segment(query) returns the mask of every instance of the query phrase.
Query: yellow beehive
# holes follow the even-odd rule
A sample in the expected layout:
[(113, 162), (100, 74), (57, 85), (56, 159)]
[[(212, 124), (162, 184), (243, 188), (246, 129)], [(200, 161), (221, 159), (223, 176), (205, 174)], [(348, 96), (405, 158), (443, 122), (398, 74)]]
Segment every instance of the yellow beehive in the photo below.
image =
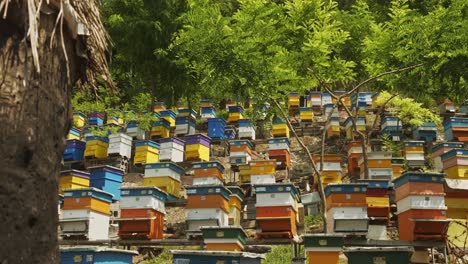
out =
[(449, 178), (468, 178), (468, 165), (456, 165), (454, 166), (453, 166), (444, 170), (444, 173), (446, 173), (446, 177)]
[(186, 160), (198, 160), (209, 161), (210, 159), (210, 148), (201, 144), (188, 144), (190, 145), (186, 145), (185, 152), (185, 156)]
[(288, 98), (288, 103), (289, 107), (299, 107), (300, 103), (300, 95), (297, 93), (291, 93)]
[(240, 119), (244, 119), (244, 117), (242, 113), (238, 112), (232, 112), (228, 114), (227, 122), (229, 123), (230, 122), (236, 122)]
[(250, 174), (253, 175), (274, 175), (276, 171), (276, 160), (258, 160), (256, 161), (252, 161), (248, 164), (250, 164)]
[(72, 189), (85, 188), (89, 187), (90, 183), (89, 178), (89, 174), (84, 172), (72, 170), (68, 170), (70, 171), (65, 171), (61, 172), (59, 180), (59, 193), (63, 195), (63, 190), (68, 189)]
[(273, 137), (285, 137), (289, 138), (289, 129), (287, 125), (285, 124), (280, 123), (278, 124), (273, 124), (272, 129), (272, 133)]
[(69, 132), (67, 136), (67, 139), (70, 140), (74, 139), (79, 140), (80, 140), (80, 136), (78, 136), (74, 134)]
[(151, 141), (149, 142), (136, 142), (134, 161), (134, 164), (138, 164), (157, 163), (159, 160), (159, 145)]
[(109, 144), (106, 142), (96, 139), (92, 139), (94, 140), (87, 140), (86, 142), (86, 146), (84, 154), (85, 157), (106, 158), (108, 157), (108, 148)]
[(366, 200), (368, 207), (388, 207), (390, 206), (390, 202), (388, 197), (366, 197)]
[(85, 124), (85, 120), (86, 118), (84, 114), (80, 113), (74, 113), (73, 116), (73, 126), (77, 127), (78, 128), (82, 128)]
[(171, 127), (175, 127), (176, 125), (176, 119), (171, 116), (164, 116), (161, 118), (169, 122), (170, 126)]
[(424, 153), (424, 149), (423, 147), (413, 146), (405, 146), (404, 148), (404, 152), (410, 154), (417, 154)]
[(145, 177), (143, 180), (143, 185), (146, 186), (154, 186), (158, 188), (175, 197), (180, 197), (181, 182), (171, 177), (167, 176), (163, 176), (161, 177)]
[(125, 122), (124, 121), (121, 117), (117, 117), (114, 119), (115, 118), (110, 118), (107, 120), (107, 124), (121, 125)]
[(242, 202), (239, 196), (235, 195), (230, 195), (229, 204), (230, 207), (233, 207), (239, 209), (237, 210), (241, 210), (242, 206)]
[(160, 126), (156, 126), (151, 128), (150, 136), (153, 137), (166, 138), (170, 137), (170, 130), (167, 128), (161, 125)]
[(299, 117), (301, 122), (310, 121), (308, 122), (313, 121), (314, 115), (312, 111), (300, 111)]

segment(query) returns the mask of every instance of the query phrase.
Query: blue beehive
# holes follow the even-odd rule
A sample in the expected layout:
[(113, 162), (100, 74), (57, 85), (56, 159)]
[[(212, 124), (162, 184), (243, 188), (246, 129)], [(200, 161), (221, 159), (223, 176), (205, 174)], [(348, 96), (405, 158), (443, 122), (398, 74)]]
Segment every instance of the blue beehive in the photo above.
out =
[(260, 264), (264, 256), (260, 254), (251, 253), (247, 252), (227, 251), (188, 250), (174, 250), (170, 252), (173, 254), (173, 264), (184, 263), (192, 263), (215, 264), (223, 263), (226, 264), (232, 264), (236, 263), (241, 264)]
[(132, 251), (101, 247), (73, 247), (69, 248), (64, 248), (60, 249), (60, 259), (62, 264), (76, 264), (78, 263), (83, 264), (133, 264), (133, 255), (138, 255), (138, 251)]
[(97, 166), (89, 168), (90, 174), (90, 187), (97, 188), (109, 193), (113, 194), (113, 200), (116, 201), (120, 200), (120, 189), (122, 184), (124, 172), (120, 169), (112, 166), (105, 165), (103, 166)]
[(432, 173), (410, 172), (405, 172), (399, 177), (398, 178), (393, 180), (394, 188), (396, 189), (408, 182), (425, 182), (440, 183), (444, 183), (445, 179), (444, 178), (445, 174), (441, 173)]
[(454, 128), (458, 130), (468, 128), (468, 118), (456, 118), (452, 117), (447, 119), (443, 122), (445, 136), (447, 141), (454, 140), (455, 140), (457, 136), (455, 136), (453, 130)]
[(216, 111), (214, 107), (201, 107), (201, 114), (202, 116), (206, 115), (215, 117), (216, 115)]
[(197, 112), (195, 110), (188, 108), (179, 108), (178, 111), (178, 116), (182, 117), (183, 116), (190, 116), (195, 119), (197, 115)]
[(426, 122), (421, 125), (422, 126), (417, 127), (413, 127), (413, 138), (416, 140), (423, 140), (427, 142), (432, 142), (436, 140), (437, 138), (437, 130), (436, 126), (434, 122)]
[(91, 112), (89, 115), (89, 125), (95, 125), (99, 126), (103, 125), (104, 121), (104, 115), (101, 113), (95, 112)]
[(228, 139), (234, 139), (237, 137), (237, 133), (236, 130), (234, 126), (226, 126), (224, 130), (225, 138)]
[(226, 138), (225, 133), (225, 129), (226, 123), (224, 119), (220, 118), (209, 118), (208, 121), (208, 136), (213, 139), (224, 139)]
[(86, 142), (80, 140), (72, 139), (71, 140), (67, 140), (67, 143), (63, 158), (64, 161), (78, 161), (83, 160), (84, 156), (84, 152), (86, 147)]

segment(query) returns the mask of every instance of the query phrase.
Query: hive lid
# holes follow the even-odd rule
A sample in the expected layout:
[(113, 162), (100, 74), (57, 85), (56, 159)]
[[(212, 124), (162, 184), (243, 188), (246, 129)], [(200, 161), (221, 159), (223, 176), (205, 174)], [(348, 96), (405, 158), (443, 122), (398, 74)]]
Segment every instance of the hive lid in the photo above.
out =
[(138, 255), (138, 251), (124, 250), (113, 248), (101, 247), (93, 246), (95, 247), (85, 246), (73, 246), (75, 247), (64, 248), (60, 248), (60, 251), (63, 252), (81, 252), (85, 251), (100, 252), (112, 252), (128, 254), (134, 255)]
[(446, 185), (449, 189), (456, 190), (468, 190), (468, 180), (450, 179), (446, 178), (445, 181)]

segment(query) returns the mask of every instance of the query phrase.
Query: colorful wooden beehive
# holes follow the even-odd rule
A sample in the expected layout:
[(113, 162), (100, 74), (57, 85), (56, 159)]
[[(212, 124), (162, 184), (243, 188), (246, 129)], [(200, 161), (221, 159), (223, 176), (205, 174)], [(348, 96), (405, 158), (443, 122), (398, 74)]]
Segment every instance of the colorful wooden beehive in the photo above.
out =
[(235, 127), (231, 125), (227, 125), (227, 127), (226, 125), (224, 130), (225, 138), (226, 139), (235, 139), (237, 138), (237, 134), (236, 129)]
[(252, 185), (261, 184), (266, 184), (264, 183), (272, 184), (276, 182), (276, 176), (275, 178), (276, 170), (276, 160), (270, 160), (272, 159), (268, 160), (258, 160), (252, 161), (249, 163), (250, 167), (250, 182)]
[(118, 222), (119, 224), (119, 239), (163, 239), (164, 232), (165, 202), (167, 198), (167, 194), (161, 190), (155, 187), (148, 187), (125, 187), (121, 189), (121, 202), (120, 200), (121, 217)]
[(243, 190), (240, 187), (236, 186), (226, 186), (231, 193), (229, 203), (230, 208), (229, 213), (229, 225), (232, 225), (237, 226), (241, 224), (241, 220), (242, 204), (245, 198), (245, 194)]
[(171, 128), (176, 126), (176, 113), (174, 111), (170, 110), (162, 110), (164, 111), (160, 111), (159, 113), (162, 119), (166, 120)]
[(290, 114), (297, 113), (299, 109), (300, 105), (300, 97), (299, 93), (295, 92), (290, 92), (289, 96), (288, 97), (288, 109), (290, 113)]
[(450, 221), (446, 216), (447, 208), (444, 201), (444, 174), (431, 173), (406, 172), (397, 179), (393, 180), (395, 192), (395, 200), (397, 204), (399, 239), (408, 241), (423, 240), (436, 240), (445, 239), (447, 232), (448, 225)]
[(152, 107), (153, 111), (153, 112), (160, 113), (158, 112), (163, 111), (167, 109), (166, 104), (163, 102), (157, 102), (155, 103), (154, 103)]
[[(354, 119), (354, 117), (349, 117), (345, 120), (344, 125), (346, 129), (346, 138), (350, 140), (354, 139), (354, 138), (359, 136), (354, 130), (352, 119)], [(356, 127), (357, 131), (359, 131), (365, 133), (366, 129), (366, 120), (365, 116), (357, 116), (359, 117), (355, 118)]]
[(74, 112), (73, 115), (73, 126), (79, 128), (83, 128), (86, 123), (86, 115), (84, 113), (80, 112)]
[(311, 106), (314, 112), (321, 112), (322, 102), (322, 96), (321, 92), (310, 92), (310, 98)]
[(418, 140), (422, 140), (426, 142), (426, 143), (431, 142), (433, 142), (437, 140), (437, 128), (434, 122), (426, 122), (421, 125), (422, 126), (414, 127), (413, 128), (413, 139)]
[(284, 120), (283, 120), (279, 118), (275, 118), (273, 121), (272, 129), (272, 133), (273, 137), (277, 138), (278, 137), (284, 137), (289, 138), (289, 132), (290, 134), (289, 128)]
[(106, 124), (121, 125), (125, 122), (124, 121), (122, 117), (121, 117), (119, 113), (121, 111), (117, 111), (114, 116), (108, 116)]
[(205, 245), (205, 250), (222, 251), (236, 251), (238, 252), (243, 251), (246, 243), (247, 235), (241, 226), (228, 226), (224, 227), (214, 226), (206, 226), (201, 228), (203, 240)]
[(220, 118), (209, 118), (208, 121), (208, 136), (213, 139), (224, 139), (226, 138), (225, 133), (226, 122), (224, 119)]
[(84, 154), (85, 158), (107, 158), (108, 156), (108, 150), (109, 142), (108, 138), (104, 137), (96, 136), (90, 136), (86, 137), (86, 146)]
[(351, 105), (352, 103), (351, 109), (355, 111), (358, 110), (358, 115), (361, 116), (365, 116), (366, 114), (366, 110), (373, 105), (373, 98), (374, 93), (370, 92), (360, 92), (351, 96)]
[(96, 112), (92, 112), (88, 114), (89, 121), (88, 119), (88, 124), (92, 126), (102, 126), (104, 123), (104, 115), (101, 113)]
[(380, 264), (389, 263), (408, 264), (412, 263), (411, 261), (411, 257), (414, 251), (413, 247), (348, 247), (344, 252), (348, 259), (348, 264)]
[[(392, 180), (393, 176), (393, 172), (391, 160), (392, 160), (392, 153), (388, 152), (368, 152), (368, 170), (370, 179), (379, 179)], [(362, 155), (358, 162), (360, 167), (361, 179), (365, 179), (365, 173), (364, 175), (365, 168), (364, 163), (364, 159)]]
[(81, 130), (78, 128), (72, 127), (69, 131), (68, 136), (67, 134), (67, 139), (69, 140), (73, 139), (80, 140), (81, 138)]
[(334, 104), (330, 103), (326, 103), (325, 105), (324, 103), (324, 111), (325, 117), (327, 117), (331, 115), (331, 117), (339, 117), (339, 112), (338, 108), (333, 109)]
[(447, 178), (460, 179), (468, 179), (468, 149), (453, 149), (441, 155), (443, 166), (444, 173), (445, 173)]
[(78, 263), (89, 264), (107, 264), (111, 263), (126, 264), (133, 264), (133, 256), (140, 254), (136, 251), (132, 251), (113, 248), (99, 247), (90, 247), (74, 246), (76, 247), (62, 248), (60, 250), (60, 263), (65, 264), (74, 264)]
[(146, 132), (143, 128), (139, 127), (139, 123), (136, 121), (132, 121), (127, 124), (126, 133), (126, 134), (134, 139), (139, 140), (145, 140), (146, 138)]
[(108, 155), (119, 155), (123, 157), (125, 157), (129, 159), (131, 158), (132, 146), (132, 137), (122, 133), (117, 133), (119, 134), (112, 134), (108, 136), (109, 140)]
[(239, 139), (246, 139), (255, 140), (256, 138), (255, 129), (250, 119), (239, 119), (238, 122), (238, 135)]
[(450, 242), (459, 247), (464, 247), (466, 242), (468, 238), (468, 233), (466, 232), (466, 228), (468, 225), (468, 179), (447, 179), (446, 177), (445, 181), (444, 190), (446, 194), (445, 199), (445, 203), (448, 208), (447, 211), (447, 217), (453, 219), (449, 226), (448, 232), (448, 238)]
[(309, 264), (314, 264), (318, 263), (323, 264), (339, 264), (340, 260), (339, 258), (343, 248), (344, 240), (343, 235), (337, 234), (305, 234), (302, 236), (304, 243), (304, 247), (307, 259)]
[(176, 162), (180, 162), (184, 161), (184, 157), (185, 143), (183, 140), (173, 137), (175, 138), (166, 138), (160, 139), (160, 147), (159, 160), (161, 161)]
[(118, 168), (106, 165), (98, 166), (88, 168), (90, 172), (90, 186), (104, 191), (113, 194), (113, 201), (117, 201), (120, 200), (120, 187), (122, 186), (124, 171)]
[(396, 117), (392, 116), (386, 116), (381, 119), (381, 134), (387, 135), (391, 137), (394, 141), (400, 140), (400, 139), (402, 135), (402, 124), (400, 120)]
[(196, 162), (192, 163), (193, 175), (193, 186), (208, 185), (222, 185), (224, 182), (224, 174), (225, 168), (220, 162), (216, 161), (210, 161), (206, 162)]
[(381, 240), (387, 240), (387, 226), (390, 220), (390, 203), (389, 194), (390, 182), (387, 180), (360, 180), (359, 183), (364, 183), (368, 184), (367, 187), (366, 199), (367, 203), (367, 212), (369, 219), (369, 229), (368, 238), (372, 239)]
[(272, 237), (285, 237), (290, 239), (297, 236), (298, 208), (300, 201), (300, 197), (299, 192), (295, 186), (291, 183), (275, 183), (271, 184), (255, 184), (256, 202), (255, 206), (256, 210), (257, 238)]
[(86, 146), (86, 142), (74, 139), (70, 139), (72, 140), (67, 140), (66, 147), (63, 156), (63, 160), (66, 161), (79, 161), (84, 159), (84, 154)]
[(468, 142), (468, 118), (460, 118), (450, 117), (443, 122), (445, 137), (446, 140), (449, 141), (453, 140), (457, 140), (461, 142)]
[[(325, 154), (323, 161), (323, 170), (320, 169), (320, 163), (321, 155), (314, 155), (313, 158), (318, 170), (321, 171), (321, 176), (322, 186), (326, 186), (331, 183), (341, 183), (342, 175), (341, 163), (342, 161), (342, 156), (338, 154)], [(317, 175), (314, 175), (314, 182), (318, 184), (318, 180)]]
[(367, 233), (369, 220), (367, 213), (367, 202), (366, 198), (367, 188), (367, 184), (357, 183), (350, 183), (346, 184), (330, 184), (325, 187), (326, 202), (327, 206), (326, 210), (327, 218), (327, 230), (334, 232), (359, 233)]
[(196, 250), (173, 250), (169, 252), (173, 253), (173, 263), (177, 264), (182, 263), (198, 263), (215, 264), (240, 263), (257, 264), (261, 264), (263, 259), (265, 258), (263, 254), (258, 254), (247, 252), (218, 251)]
[(76, 239), (99, 240), (108, 239), (110, 214), (110, 205), (112, 201), (112, 194), (100, 190), (95, 188), (84, 188), (80, 189), (69, 189), (64, 191), (63, 209), (61, 217), (59, 221), (61, 229), (61, 236), (65, 239)]
[(153, 186), (158, 188), (162, 190), (168, 194), (168, 199), (176, 199), (180, 197), (181, 183), (181, 176), (186, 172), (183, 168), (179, 166), (174, 163), (168, 162), (161, 162), (157, 163), (145, 164), (145, 170), (143, 182), (143, 186)]
[(310, 107), (300, 107), (299, 110), (299, 118), (301, 123), (309, 123), (313, 122), (314, 118), (313, 109)]
[(63, 171), (60, 173), (59, 182), (59, 194), (63, 194), (65, 189), (71, 189), (88, 188), (90, 185), (90, 180), (89, 178), (90, 174), (86, 172), (75, 170), (65, 170), (67, 171)]
[(178, 112), (177, 116), (180, 117), (193, 117), (191, 118), (196, 119), (197, 115), (197, 112), (195, 110), (188, 108), (178, 108)]
[(424, 167), (425, 163), (424, 148), (424, 141), (406, 141), (404, 142), (403, 143), (403, 153), (405, 158), (406, 164), (409, 168), (419, 168)]
[(208, 137), (202, 134), (197, 134), (193, 135), (187, 135), (185, 139), (186, 139), (185, 152), (185, 159), (188, 160), (205, 161), (209, 161), (210, 159), (210, 143), (211, 139)]
[(231, 166), (235, 165), (233, 166), (249, 163), (252, 159), (252, 151), (254, 148), (252, 144), (251, 144), (249, 140), (235, 140), (233, 141), (229, 141), (229, 157)]
[(322, 106), (325, 107), (325, 105), (333, 105), (333, 101), (331, 95), (328, 93), (322, 93)]
[(159, 119), (161, 120), (153, 122), (151, 124), (151, 128), (150, 135), (151, 139), (168, 138), (170, 135), (170, 124), (167, 120), (163, 119)]
[(393, 179), (395, 179), (401, 176), (404, 170), (405, 163), (405, 159), (403, 158), (392, 158), (391, 161), (392, 170), (393, 174)]
[[(289, 151), (289, 147), (285, 149), (269, 149), (268, 151), (268, 155), (269, 159), (273, 159), (276, 160), (276, 169), (279, 170), (286, 170), (291, 168), (291, 156)], [(283, 138), (286, 139), (288, 138)]]
[(159, 157), (160, 145), (157, 143), (153, 141), (149, 140), (145, 140), (143, 141), (138, 141), (134, 142), (135, 149), (134, 162), (135, 165), (140, 165), (150, 163), (155, 163), (159, 161)]
[(245, 165), (240, 165), (238, 166), (239, 172), (239, 182), (242, 184), (249, 184), (251, 180), (251, 175), (250, 164), (243, 164)]
[(244, 118), (243, 113), (244, 115), (244, 110), (242, 106), (234, 105), (236, 106), (229, 106), (228, 109), (228, 115), (227, 122), (230, 123), (236, 123), (239, 119), (243, 119)]
[[(350, 141), (347, 146), (348, 160), (348, 174), (355, 176), (359, 176), (360, 174), (359, 159), (361, 158), (363, 151), (362, 146), (362, 142), (360, 141)], [(367, 152), (370, 152), (370, 147), (367, 147)]]
[(200, 108), (200, 112), (201, 120), (205, 122), (210, 118), (216, 118), (216, 109), (214, 107), (210, 106), (208, 107), (202, 107)]
[(191, 135), (195, 133), (195, 128), (196, 122), (194, 118), (190, 116), (185, 116), (179, 117), (179, 115), (176, 119), (176, 125), (175, 134), (176, 136), (180, 136)]
[(187, 233), (200, 233), (200, 227), (205, 226), (228, 226), (229, 222), (229, 199), (231, 192), (225, 187), (221, 185), (213, 185), (209, 186), (192, 186), (186, 187), (187, 197), (186, 213), (187, 213), (186, 221), (188, 225)]
[(432, 149), (431, 157), (433, 166), (436, 171), (441, 172), (443, 169), (443, 165), (441, 155), (453, 149), (459, 148), (463, 148), (463, 143), (459, 142), (442, 142), (433, 146)]
[(327, 132), (327, 138), (339, 137), (341, 133), (340, 130), (339, 117), (334, 117), (332, 116), (329, 121), (326, 125), (325, 128)]

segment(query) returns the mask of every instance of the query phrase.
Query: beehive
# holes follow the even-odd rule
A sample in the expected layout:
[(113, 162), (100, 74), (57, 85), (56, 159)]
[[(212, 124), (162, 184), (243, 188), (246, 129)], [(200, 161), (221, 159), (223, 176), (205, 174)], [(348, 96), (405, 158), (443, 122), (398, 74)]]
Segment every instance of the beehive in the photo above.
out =
[(226, 138), (225, 134), (225, 130), (226, 122), (224, 119), (220, 118), (209, 118), (208, 121), (208, 136), (213, 139), (224, 139)]
[(200, 106), (203, 107), (212, 107), (213, 105), (213, 104), (210, 100), (206, 99), (202, 99), (200, 102)]
[(181, 116), (183, 117), (178, 116), (176, 119), (176, 125), (175, 134), (176, 136), (180, 136), (191, 135), (195, 133), (195, 128), (196, 122), (194, 118), (190, 116)]
[(287, 169), (291, 167), (291, 163), (290, 146), (290, 142), (288, 138), (274, 138), (268, 140), (268, 157), (271, 159), (275, 159), (276, 161), (276, 169), (280, 170), (283, 169)]
[(250, 181), (252, 185), (256, 184), (269, 183), (275, 183), (276, 181), (275, 175), (276, 171), (276, 161), (274, 160), (257, 160), (249, 162), (250, 168)]
[[(369, 175), (370, 179), (380, 179), (391, 180), (393, 172), (391, 160), (392, 158), (392, 154), (388, 152), (368, 152), (368, 165)], [(358, 162), (360, 167), (361, 179), (364, 179), (364, 159), (362, 155)]]
[(402, 135), (402, 124), (400, 120), (396, 117), (390, 116), (386, 116), (381, 119), (381, 134), (387, 135), (391, 137), (394, 140), (399, 140)]
[(186, 139), (185, 152), (185, 159), (188, 160), (209, 161), (210, 159), (210, 138), (202, 134), (196, 134), (194, 135), (187, 135), (185, 139)]
[(70, 140), (67, 140), (66, 147), (63, 156), (63, 160), (66, 161), (79, 161), (84, 159), (84, 154), (86, 146), (86, 142), (74, 139)]
[(162, 119), (166, 120), (171, 128), (176, 126), (176, 113), (174, 111), (170, 110), (163, 110), (159, 112)]
[(295, 92), (290, 92), (288, 99), (288, 108), (291, 109), (298, 109), (300, 105), (300, 97), (299, 93)]
[(120, 133), (119, 134), (115, 134), (109, 135), (109, 141), (108, 154), (111, 155), (115, 154), (129, 159), (131, 158), (132, 144), (132, 138), (126, 134)]
[(157, 143), (150, 140), (147, 140), (143, 141), (137, 141), (134, 143), (135, 147), (134, 164), (136, 165), (140, 165), (150, 163), (155, 163), (159, 161), (159, 153), (160, 145)]
[(413, 138), (416, 140), (422, 140), (426, 142), (426, 143), (435, 141), (437, 138), (437, 128), (434, 122), (426, 122), (417, 127), (413, 127)]
[(401, 176), (404, 170), (404, 165), (405, 161), (404, 158), (392, 158), (391, 160), (393, 176), (393, 179), (395, 179)]
[(189, 108), (183, 107), (179, 107), (177, 116), (180, 117), (190, 117), (194, 119), (196, 119), (197, 113), (195, 110)]
[(303, 238), (305, 251), (309, 264), (321, 263), (322, 264), (340, 264), (339, 258), (344, 243), (344, 239), (343, 235), (337, 234), (305, 234), (301, 237)]
[(311, 92), (309, 93), (310, 103), (312, 108), (315, 112), (319, 112), (321, 111), (322, 103), (322, 96), (321, 92)]
[(240, 187), (236, 186), (227, 186), (228, 190), (232, 192), (231, 193), (229, 203), (230, 208), (229, 215), (229, 225), (240, 225), (241, 221), (242, 204), (244, 200), (245, 196), (244, 192)]
[(118, 222), (119, 224), (119, 239), (163, 239), (164, 220), (165, 210), (165, 202), (167, 198), (167, 194), (161, 190), (155, 187), (126, 187), (121, 190), (122, 198), (120, 202), (121, 213), (121, 217)]
[(238, 137), (241, 139), (247, 139), (254, 140), (256, 139), (255, 128), (250, 119), (239, 119), (238, 122)]
[(69, 130), (68, 136), (67, 134), (67, 139), (70, 140), (72, 139), (79, 140), (81, 139), (81, 130), (77, 128), (73, 127)]
[(442, 162), (441, 155), (453, 149), (458, 148), (463, 148), (463, 143), (459, 142), (442, 142), (437, 144), (432, 147), (432, 151), (431, 157), (433, 166), (436, 171), (441, 171), (443, 170), (443, 166)]
[(216, 118), (216, 111), (214, 107), (210, 106), (211, 107), (201, 107), (200, 111), (201, 119), (202, 121), (206, 121), (211, 118)]
[(170, 122), (165, 119), (161, 119), (158, 121), (152, 122), (151, 125), (150, 137), (153, 139), (164, 138), (168, 138), (170, 135)]
[(359, 116), (356, 118), (352, 117), (348, 117), (345, 121), (344, 124), (346, 131), (346, 138), (350, 140), (351, 140), (355, 137), (358, 137), (358, 135), (355, 131), (353, 123), (353, 119), (355, 120), (356, 126), (357, 131), (364, 132), (365, 134), (366, 128), (366, 121), (365, 117)]
[(86, 121), (86, 115), (84, 113), (80, 112), (74, 112), (73, 115), (73, 126), (78, 128), (82, 128), (85, 125)]
[(143, 183), (146, 186), (153, 186), (158, 188), (162, 190), (168, 194), (168, 199), (175, 199), (180, 197), (181, 183), (181, 177), (185, 172), (183, 168), (179, 166), (174, 163), (166, 162), (161, 162), (157, 163), (145, 164), (145, 173)]
[(325, 128), (327, 132), (327, 138), (338, 137), (339, 137), (341, 133), (340, 130), (339, 117), (332, 116), (330, 119), (330, 120), (325, 127)]
[(314, 119), (313, 109), (310, 107), (300, 107), (299, 110), (299, 118), (300, 122), (311, 123)]
[(447, 178), (460, 179), (468, 179), (468, 149), (453, 149), (441, 155), (441, 161), (442, 159), (444, 173), (445, 173)]
[(449, 226), (448, 232), (448, 238), (450, 242), (460, 247), (464, 247), (466, 239), (468, 239), (468, 233), (464, 232), (468, 223), (467, 219), (468, 215), (468, 180), (464, 179), (445, 179), (444, 190), (446, 194), (445, 199), (445, 203), (447, 207), (447, 217), (453, 219)]
[(104, 123), (104, 115), (102, 113), (92, 112), (87, 116), (89, 117), (88, 124), (91, 126), (102, 126)]
[(460, 141), (461, 142), (467, 142), (468, 140), (468, 118), (460, 118), (450, 117), (443, 122), (445, 137), (447, 141), (456, 140)]
[(192, 163), (194, 176), (193, 177), (193, 185), (222, 185), (224, 182), (224, 172), (225, 168), (220, 162), (216, 161), (212, 161), (208, 162), (198, 162)]
[(425, 163), (424, 150), (424, 141), (405, 141), (403, 144), (403, 152), (406, 162), (407, 166), (413, 168), (418, 168), (423, 167)]
[(235, 105), (233, 106), (229, 106), (228, 109), (228, 116), (227, 121), (228, 123), (232, 123), (236, 122), (240, 119), (242, 119), (244, 118), (243, 113), (244, 115), (244, 110), (242, 106)]
[(160, 148), (159, 159), (160, 161), (179, 162), (180, 162), (184, 161), (184, 157), (185, 143), (183, 140), (173, 137), (175, 138), (164, 138), (159, 140), (160, 144)]
[(213, 226), (201, 227), (203, 240), (205, 245), (206, 245), (205, 250), (224, 251), (243, 251), (244, 247), (246, 243), (247, 235), (243, 229), (239, 226), (231, 226), (223, 227)]
[[(342, 173), (341, 164), (342, 156), (338, 154), (325, 154), (323, 161), (323, 171), (322, 169), (321, 174), (322, 186), (326, 186), (331, 183), (341, 183)], [(320, 171), (320, 161), (321, 155), (314, 155), (313, 158), (318, 170)], [(314, 175), (314, 182), (318, 182), (317, 175)]]
[(284, 137), (289, 138), (290, 135), (288, 134), (290, 133), (289, 128), (285, 122), (285, 121), (278, 118), (275, 118), (273, 122), (272, 129), (272, 133), (273, 137), (277, 138), (280, 137)]
[(64, 190), (69, 189), (89, 188), (90, 184), (89, 183), (89, 173), (84, 172), (76, 170), (65, 170), (67, 171), (63, 171), (60, 173), (59, 182), (59, 194), (63, 194)]
[(348, 247), (344, 252), (348, 259), (348, 264), (367, 264), (388, 263), (411, 264), (411, 256), (413, 253), (414, 249), (410, 247)]
[(359, 183), (367, 183), (367, 194), (366, 192), (367, 211), (368, 217), (371, 218), (370, 224), (385, 225), (389, 222), (390, 218), (390, 201), (388, 191), (390, 187), (388, 180), (360, 180)]
[(108, 138), (96, 136), (90, 136), (86, 137), (86, 146), (84, 154), (85, 157), (94, 158), (107, 158), (108, 154), (108, 150), (109, 142)]
[(60, 263), (65, 264), (87, 263), (100, 264), (118, 263), (121, 264), (133, 264), (133, 256), (140, 254), (136, 251), (122, 250), (121, 249), (100, 247), (91, 247), (73, 246), (75, 247), (63, 248), (60, 249)]
[(135, 121), (131, 121), (127, 124), (126, 133), (126, 134), (134, 139), (143, 140), (147, 139), (146, 138), (146, 131), (140, 127), (139, 128), (139, 123)]
[(250, 164), (246, 164), (244, 165), (240, 165), (238, 166), (239, 172), (239, 180), (241, 184), (246, 184), (250, 183), (251, 179)]
[(249, 163), (252, 159), (252, 149), (254, 148), (250, 141), (246, 140), (236, 140), (232, 141), (229, 141), (229, 157), (231, 165), (238, 165), (245, 164)]
[(238, 263), (261, 264), (264, 255), (247, 252), (218, 251), (197, 250), (172, 250), (173, 258), (174, 263), (207, 263), (211, 264), (234, 263)]
[[(362, 142), (358, 141), (350, 141), (347, 146), (346, 148), (348, 155), (348, 174), (353, 175), (360, 175), (359, 159), (361, 158), (363, 151), (362, 146)], [(370, 152), (370, 148), (369, 145), (367, 148), (367, 152)]]
[(154, 112), (159, 113), (161, 111), (166, 110), (166, 108), (167, 108), (165, 103), (163, 102), (158, 102), (154, 103), (152, 107), (153, 111)]
[(124, 171), (118, 168), (106, 165), (102, 165), (100, 166), (96, 166), (88, 168), (90, 172), (90, 186), (104, 191), (113, 194), (113, 201), (117, 201), (120, 200), (120, 188), (122, 184), (123, 180)]
[(225, 126), (224, 132), (225, 136), (225, 139), (235, 139), (237, 138), (237, 134), (236, 129), (234, 126), (230, 125), (226, 126)]

